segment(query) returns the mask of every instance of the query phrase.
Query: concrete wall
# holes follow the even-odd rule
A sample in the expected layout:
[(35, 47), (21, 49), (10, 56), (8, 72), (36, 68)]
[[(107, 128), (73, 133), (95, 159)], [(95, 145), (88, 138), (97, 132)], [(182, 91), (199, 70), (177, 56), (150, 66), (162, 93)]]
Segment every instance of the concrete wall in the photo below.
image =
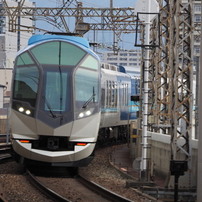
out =
[(13, 69), (9, 69), (5, 68), (7, 69), (0, 69), (0, 85), (6, 86), (6, 91), (10, 91), (11, 89), (11, 83), (12, 79)]
[[(170, 188), (174, 188), (174, 176), (170, 176), (170, 171), (171, 149), (171, 144), (170, 146), (171, 139), (169, 135), (167, 135), (158, 133), (148, 132), (148, 136), (151, 136), (151, 139), (147, 142), (149, 142), (152, 150), (148, 149), (148, 155), (151, 159), (151, 175), (153, 178), (160, 177), (164, 180), (164, 185)], [(179, 181), (179, 188), (196, 188), (197, 182), (197, 162), (198, 140), (192, 140), (190, 141), (191, 155), (189, 162), (189, 168), (187, 172), (186, 171), (184, 176), (180, 176)], [(137, 122), (131, 122), (130, 141), (130, 156), (133, 161), (133, 168), (140, 171), (141, 153), (142, 148), (141, 132), (140, 130), (137, 130), (139, 124), (137, 120)], [(177, 155), (178, 160), (185, 160), (185, 156), (183, 152), (179, 151)], [(184, 143), (184, 139), (178, 138), (177, 144), (182, 146)]]
[[(168, 135), (156, 133), (148, 132), (151, 137), (150, 143), (151, 145), (151, 161), (153, 166), (154, 174), (156, 175), (163, 176), (168, 179), (167, 180), (167, 185), (170, 187), (174, 187), (174, 176), (170, 176), (170, 161), (171, 155), (170, 140), (170, 136)], [(179, 187), (184, 188), (191, 188), (196, 187), (197, 181), (197, 155), (198, 141), (196, 140), (191, 140), (190, 144), (191, 152), (191, 157), (189, 163), (189, 169), (185, 174), (184, 176), (180, 176), (179, 181)], [(178, 154), (178, 158), (182, 160), (184, 160), (184, 156), (183, 152), (179, 151)], [(183, 145), (184, 141), (183, 139), (179, 139), (178, 143), (179, 145)]]

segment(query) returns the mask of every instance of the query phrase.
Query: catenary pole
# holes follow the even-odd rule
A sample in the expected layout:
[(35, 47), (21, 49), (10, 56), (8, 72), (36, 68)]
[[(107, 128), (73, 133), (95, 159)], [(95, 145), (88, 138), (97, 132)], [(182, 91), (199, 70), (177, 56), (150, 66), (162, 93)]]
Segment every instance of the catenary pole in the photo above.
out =
[[(143, 99), (143, 121), (142, 140), (142, 149), (141, 168), (141, 178), (146, 178), (148, 173), (148, 159), (147, 155), (148, 145), (148, 135), (147, 131), (148, 127), (148, 97), (149, 89), (148, 85), (149, 79), (149, 57), (150, 51), (149, 47), (146, 46), (145, 48), (144, 69), (144, 87), (143, 92), (144, 90)], [(145, 27), (145, 44), (148, 45), (150, 40), (150, 23), (151, 25), (150, 19), (150, 15), (148, 14), (149, 15), (145, 15), (145, 23), (144, 21)], [(150, 13), (151, 7), (151, 0), (148, 0), (147, 13)]]
[(148, 102), (149, 94), (149, 77), (150, 55), (150, 48), (152, 47), (150, 44), (150, 34), (151, 22), (156, 16), (156, 15), (159, 11), (159, 5), (156, 0), (140, 0), (136, 2), (136, 6), (135, 11), (138, 14), (140, 19), (144, 25), (145, 32), (144, 33), (144, 41), (142, 45), (144, 51), (143, 62), (144, 60), (143, 71), (144, 76), (143, 83), (143, 102), (142, 107), (143, 105), (142, 114), (143, 112), (142, 121), (142, 141), (141, 146), (142, 144), (141, 150), (142, 150), (140, 167), (141, 173), (141, 179), (144, 180), (149, 180), (149, 147), (148, 140), (150, 137), (148, 134), (148, 116), (149, 100)]
[[(202, 154), (202, 145), (201, 147), (202, 139), (202, 135), (200, 131), (202, 131), (202, 105), (201, 107), (202, 99), (202, 68), (201, 70), (202, 64), (202, 51), (200, 53), (200, 58), (199, 75), (199, 88), (198, 92), (199, 92), (198, 100), (199, 98), (198, 103), (199, 103), (198, 108), (199, 112), (198, 113), (198, 117), (199, 121), (198, 126), (199, 124), (198, 129), (198, 163), (197, 180), (197, 202), (201, 202), (202, 200)], [(201, 42), (200, 49), (202, 50), (202, 33), (201, 36)], [(201, 2), (201, 8), (202, 6), (202, 0)], [(201, 31), (202, 29), (202, 24), (201, 26)], [(202, 14), (201, 15), (202, 17)]]

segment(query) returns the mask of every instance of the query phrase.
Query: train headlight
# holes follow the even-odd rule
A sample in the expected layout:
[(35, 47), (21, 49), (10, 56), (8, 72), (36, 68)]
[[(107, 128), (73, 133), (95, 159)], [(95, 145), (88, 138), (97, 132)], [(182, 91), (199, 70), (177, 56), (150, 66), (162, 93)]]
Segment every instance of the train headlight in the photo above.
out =
[(89, 116), (93, 113), (91, 112), (93, 111), (89, 110), (87, 111), (86, 111), (79, 113), (78, 118), (81, 118)]
[(24, 112), (24, 108), (23, 107), (19, 107), (18, 110), (20, 112)]
[(79, 115), (79, 118), (83, 118), (84, 117), (84, 113), (82, 111)]
[(85, 112), (86, 117), (87, 116), (91, 115), (91, 111), (89, 110)]
[(25, 111), (26, 115), (30, 115), (31, 113), (31, 111), (29, 110), (27, 110)]

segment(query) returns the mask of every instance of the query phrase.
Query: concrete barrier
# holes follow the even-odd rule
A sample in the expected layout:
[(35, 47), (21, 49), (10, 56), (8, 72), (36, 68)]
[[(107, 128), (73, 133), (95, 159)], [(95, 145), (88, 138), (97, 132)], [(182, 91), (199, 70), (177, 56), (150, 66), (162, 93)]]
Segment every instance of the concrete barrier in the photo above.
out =
[[(162, 134), (150, 132), (148, 132), (151, 137), (149, 141), (151, 145), (151, 165), (153, 165), (154, 174), (166, 178), (167, 184), (170, 188), (174, 187), (174, 176), (170, 176), (170, 168), (171, 150), (170, 143), (171, 139), (169, 135)], [(197, 184), (197, 156), (198, 140), (191, 140), (190, 144), (191, 154), (190, 159), (188, 162), (189, 169), (188, 170), (185, 174), (184, 176), (180, 176), (179, 181), (179, 188), (195, 188)], [(184, 155), (180, 150), (177, 155), (179, 159), (184, 160)], [(177, 144), (182, 145), (183, 145), (184, 141), (182, 137), (181, 139), (178, 140)]]

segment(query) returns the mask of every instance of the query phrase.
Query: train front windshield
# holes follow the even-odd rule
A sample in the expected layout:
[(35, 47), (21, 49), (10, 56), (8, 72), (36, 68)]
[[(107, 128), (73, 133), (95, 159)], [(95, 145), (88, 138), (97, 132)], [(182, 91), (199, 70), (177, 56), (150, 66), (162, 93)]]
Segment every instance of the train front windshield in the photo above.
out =
[(35, 117), (53, 127), (57, 127), (78, 118), (83, 110), (87, 107), (97, 109), (90, 112), (92, 114), (98, 111), (99, 89), (99, 64), (97, 58), (95, 58), (86, 51), (75, 45), (64, 41), (51, 41), (36, 45), (21, 54), (16, 58), (14, 78), (13, 89), (13, 99), (12, 108), (22, 113), (29, 109), (29, 114), (24, 114), (31, 116)]
[(44, 101), (45, 99), (44, 106), (44, 110), (48, 111), (50, 109), (56, 112), (67, 111), (69, 111), (70, 103), (69, 105), (67, 97), (69, 98), (70, 96), (69, 88), (66, 89), (66, 86), (68, 86), (69, 82), (68, 72), (60, 72), (50, 71), (46, 73), (45, 82)]

